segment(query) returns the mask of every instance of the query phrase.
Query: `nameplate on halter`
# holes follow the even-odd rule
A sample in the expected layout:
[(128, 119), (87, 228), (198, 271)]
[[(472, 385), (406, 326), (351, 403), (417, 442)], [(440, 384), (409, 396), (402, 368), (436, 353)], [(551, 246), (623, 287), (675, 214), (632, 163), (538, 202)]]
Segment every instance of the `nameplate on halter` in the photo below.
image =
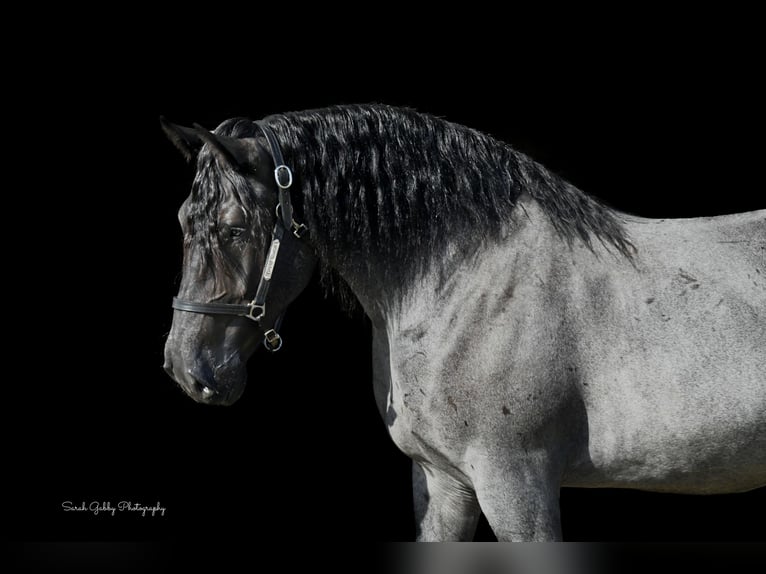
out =
[(264, 270), (263, 276), (266, 281), (271, 279), (280, 246), (280, 242), (278, 239), (274, 239), (271, 244), (270, 248), (265, 265)]

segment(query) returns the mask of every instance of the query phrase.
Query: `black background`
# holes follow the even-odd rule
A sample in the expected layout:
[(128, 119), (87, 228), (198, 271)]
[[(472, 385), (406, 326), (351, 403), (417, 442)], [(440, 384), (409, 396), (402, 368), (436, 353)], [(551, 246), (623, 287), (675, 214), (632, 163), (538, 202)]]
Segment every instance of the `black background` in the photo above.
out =
[[(587, 192), (621, 210), (649, 217), (695, 217), (764, 208), (762, 169), (764, 123), (757, 43), (745, 32), (733, 42), (706, 34), (695, 40), (637, 36), (621, 44), (619, 34), (574, 51), (567, 42), (552, 48), (543, 36), (521, 48), (510, 47), (496, 31), (492, 45), (472, 46), (459, 34), (444, 34), (394, 51), (397, 35), (387, 31), (385, 49), (379, 49), (381, 36), (334, 37), (301, 49), (277, 66), (265, 56), (268, 39), (253, 42), (252, 57), (234, 63), (223, 57), (198, 60), (199, 52), (224, 51), (225, 45), (176, 35), (174, 47), (140, 56), (128, 49), (113, 54), (110, 65), (71, 69), (51, 83), (37, 111), (48, 154), (35, 154), (28, 172), (37, 187), (48, 190), (40, 219), (53, 224), (22, 221), (27, 234), (46, 234), (33, 262), (41, 276), (25, 287), (48, 311), (24, 320), (20, 359), (28, 366), (3, 406), (6, 421), (13, 421), (5, 454), (11, 472), (13, 537), (49, 540), (197, 540), (259, 533), (260, 540), (380, 541), (411, 540), (414, 534), (409, 485), (409, 462), (389, 440), (373, 402), (369, 356), (369, 329), (364, 317), (348, 317), (313, 284), (291, 308), (283, 330), (285, 349), (273, 356), (258, 352), (249, 365), (249, 385), (242, 399), (230, 408), (203, 407), (188, 399), (161, 370), (163, 342), (171, 322), (170, 300), (177, 288), (181, 257), (176, 211), (189, 190), (193, 172), (159, 130), (159, 114), (184, 125), (198, 122), (210, 128), (232, 116), (262, 117), (271, 113), (343, 103), (376, 102), (410, 106), (488, 132), (522, 150)], [(713, 541), (764, 540), (766, 491), (710, 497), (677, 496), (626, 491), (564, 489), (561, 496), (564, 539), (572, 541)], [(62, 501), (160, 502), (168, 510), (164, 518), (61, 512)], [(492, 539), (484, 524), (478, 537)]]

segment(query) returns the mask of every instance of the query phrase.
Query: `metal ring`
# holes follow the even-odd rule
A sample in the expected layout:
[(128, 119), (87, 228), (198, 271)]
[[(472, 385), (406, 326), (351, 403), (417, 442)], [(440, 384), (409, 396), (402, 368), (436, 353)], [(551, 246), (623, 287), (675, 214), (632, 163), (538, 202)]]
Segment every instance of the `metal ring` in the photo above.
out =
[[(250, 308), (250, 309), (245, 316), (246, 317), (256, 322), (260, 322), (260, 320), (265, 314), (265, 305), (258, 305), (254, 303), (247, 304)], [(253, 312), (257, 309), (261, 313), (257, 316), (253, 316)]]
[[(264, 347), (270, 352), (276, 352), (281, 349), (283, 344), (283, 339), (273, 328), (264, 334), (264, 338), (263, 343)], [(272, 346), (268, 337), (268, 333), (273, 333), (274, 337), (270, 340), (277, 340), (277, 346), (275, 347)]]
[[(293, 177), (292, 172), (288, 166), (282, 164), (275, 167), (274, 173), (275, 179), (278, 186), (283, 189), (287, 189), (292, 186), (293, 181)], [(288, 181), (284, 186), (280, 180), (280, 174), (282, 170), (286, 170), (288, 177)]]

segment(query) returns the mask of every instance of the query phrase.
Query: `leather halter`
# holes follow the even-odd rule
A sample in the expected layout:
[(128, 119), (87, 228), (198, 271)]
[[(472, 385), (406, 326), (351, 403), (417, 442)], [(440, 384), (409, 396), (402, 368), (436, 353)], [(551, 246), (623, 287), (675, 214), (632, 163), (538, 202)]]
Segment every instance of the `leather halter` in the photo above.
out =
[[(273, 129), (258, 120), (256, 123), (268, 141), (275, 167), (274, 174), (279, 194), (276, 212), (277, 218), (272, 233), (271, 241), (255, 297), (247, 304), (205, 303), (181, 299), (177, 297), (173, 298), (172, 306), (175, 310), (212, 315), (225, 315), (246, 317), (260, 325), (266, 313), (266, 299), (273, 273), (285, 232), (291, 232), (300, 240), (308, 229), (294, 220), (289, 190), (294, 180), (291, 169), (285, 163)], [(272, 328), (264, 332), (264, 345), (268, 351), (276, 352), (282, 347), (282, 339), (277, 331), (281, 323), (281, 315)]]

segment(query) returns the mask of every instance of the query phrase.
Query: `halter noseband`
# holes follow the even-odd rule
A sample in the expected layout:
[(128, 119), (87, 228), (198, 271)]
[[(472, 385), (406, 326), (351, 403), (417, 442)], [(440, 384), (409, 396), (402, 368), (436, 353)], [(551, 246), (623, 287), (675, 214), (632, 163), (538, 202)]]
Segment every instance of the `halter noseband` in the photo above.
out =
[[(173, 297), (172, 307), (176, 310), (203, 314), (241, 316), (252, 320), (260, 325), (266, 311), (265, 303), (281, 244), (286, 230), (290, 231), (300, 240), (308, 229), (294, 220), (289, 190), (293, 182), (292, 172), (285, 163), (273, 129), (258, 120), (256, 123), (268, 141), (275, 167), (274, 176), (279, 193), (276, 211), (277, 218), (272, 233), (271, 241), (255, 296), (248, 304), (202, 303)], [(277, 331), (281, 323), (282, 315), (277, 320), (273, 328), (264, 332), (264, 345), (268, 351), (276, 352), (282, 347), (282, 340)]]

